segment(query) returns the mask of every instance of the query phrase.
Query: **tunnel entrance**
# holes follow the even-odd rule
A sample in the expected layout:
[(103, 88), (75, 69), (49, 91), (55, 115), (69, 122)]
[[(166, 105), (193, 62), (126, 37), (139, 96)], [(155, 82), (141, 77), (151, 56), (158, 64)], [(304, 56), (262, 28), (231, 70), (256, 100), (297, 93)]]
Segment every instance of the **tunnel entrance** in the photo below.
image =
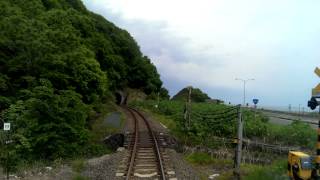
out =
[(116, 101), (117, 106), (118, 105), (123, 105), (121, 104), (122, 102), (122, 97), (120, 93), (116, 93), (115, 95)]
[(118, 91), (115, 93), (116, 103), (119, 105), (125, 105), (127, 104), (128, 94), (122, 91)]

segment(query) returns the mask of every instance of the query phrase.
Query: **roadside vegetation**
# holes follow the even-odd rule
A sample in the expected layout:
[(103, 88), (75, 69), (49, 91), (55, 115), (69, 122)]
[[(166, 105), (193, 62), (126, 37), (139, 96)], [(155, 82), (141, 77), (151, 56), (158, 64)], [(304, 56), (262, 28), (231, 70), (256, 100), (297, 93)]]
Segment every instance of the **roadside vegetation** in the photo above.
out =
[[(186, 161), (190, 163), (196, 167), (200, 172), (201, 177), (205, 179), (212, 174), (202, 170), (206, 169), (213, 169), (218, 170), (222, 173), (215, 179), (222, 180), (226, 180), (233, 179), (233, 160), (226, 160), (216, 159), (208, 154), (204, 153), (194, 152), (196, 153), (189, 154), (185, 156)], [(287, 178), (286, 172), (287, 168), (287, 159), (283, 158), (273, 162), (273, 163), (269, 165), (241, 164), (241, 175), (242, 179), (247, 180), (258, 180), (283, 179)]]
[(243, 174), (243, 179), (246, 180), (258, 180), (256, 179), (263, 180), (271, 180), (269, 179), (278, 180), (286, 179), (288, 178), (286, 172), (287, 174), (287, 159), (281, 159), (276, 161), (270, 165), (266, 165), (264, 166), (258, 165), (246, 164), (241, 167)]
[[(224, 121), (217, 121), (214, 116), (207, 116), (216, 112), (222, 112), (225, 110), (230, 109), (230, 106), (221, 104), (203, 103), (192, 103), (191, 124), (189, 128), (186, 127), (186, 119), (184, 119), (185, 102), (179, 101), (166, 100), (160, 101), (158, 107), (156, 107), (157, 101), (148, 100), (150, 101), (138, 102), (132, 103), (132, 105), (149, 111), (159, 116), (160, 114), (160, 120), (171, 129), (171, 132), (181, 140), (189, 143), (190, 144), (201, 144), (214, 147), (210, 138), (211, 137), (217, 137), (232, 138), (236, 137), (236, 129), (237, 125), (236, 116), (231, 119), (226, 116)], [(283, 126), (269, 123), (267, 118), (260, 113), (245, 109), (243, 113), (244, 123), (244, 138), (245, 138), (263, 141), (270, 144), (277, 143), (289, 146), (296, 146), (309, 149), (314, 149), (317, 135), (316, 130), (312, 129), (308, 124), (302, 122), (296, 121), (289, 125)], [(208, 119), (202, 119), (205, 115)], [(202, 116), (197, 116), (197, 114), (204, 115)], [(208, 124), (211, 120), (212, 124)]]
[(227, 164), (231, 166), (232, 166), (233, 163), (232, 160), (226, 160), (216, 159), (211, 156), (208, 154), (207, 153), (195, 152), (196, 153), (187, 154), (189, 155), (185, 156), (185, 159), (192, 164), (197, 165), (212, 165), (217, 164), (215, 165)]

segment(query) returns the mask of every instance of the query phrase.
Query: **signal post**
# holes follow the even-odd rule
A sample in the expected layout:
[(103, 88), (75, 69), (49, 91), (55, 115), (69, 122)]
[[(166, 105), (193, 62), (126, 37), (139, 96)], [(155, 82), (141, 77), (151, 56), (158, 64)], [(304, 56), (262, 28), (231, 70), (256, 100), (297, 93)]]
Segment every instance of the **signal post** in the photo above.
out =
[[(320, 82), (316, 87), (312, 89), (312, 96), (310, 100), (309, 102), (308, 100), (308, 108), (309, 106), (312, 110), (316, 109), (317, 105), (318, 107), (320, 103)], [(315, 161), (316, 161), (316, 174), (318, 179), (320, 176), (320, 116), (319, 118), (318, 125), (317, 138), (317, 142), (316, 147), (317, 149)], [(314, 72), (319, 78), (320, 76), (320, 69), (317, 67)], [(319, 108), (319, 116), (320, 114), (320, 106)]]

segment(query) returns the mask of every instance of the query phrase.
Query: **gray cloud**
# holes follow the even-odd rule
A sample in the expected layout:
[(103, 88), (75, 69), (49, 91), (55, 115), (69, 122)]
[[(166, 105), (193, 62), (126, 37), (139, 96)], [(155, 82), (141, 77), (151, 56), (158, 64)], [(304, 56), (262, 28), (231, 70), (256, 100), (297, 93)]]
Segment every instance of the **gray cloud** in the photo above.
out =
[(170, 90), (171, 94), (181, 88), (191, 84), (197, 85), (197, 78), (193, 75), (184, 77), (185, 70), (181, 72), (181, 66), (187, 66), (186, 68), (192, 66), (196, 66), (200, 63), (212, 66), (213, 69), (222, 66), (221, 61), (214, 61), (212, 55), (207, 54), (208, 51), (212, 51), (213, 46), (209, 46), (200, 47), (196, 54), (188, 45), (192, 43), (190, 39), (181, 37), (171, 33), (168, 33), (168, 25), (162, 21), (145, 21), (133, 19), (129, 20), (124, 18), (120, 13), (115, 13), (106, 7), (98, 7), (93, 3), (87, 2), (87, 7), (92, 10), (101, 14), (109, 20), (121, 28), (128, 30), (133, 37), (138, 41), (143, 53), (151, 58), (153, 62), (157, 66), (166, 87)]
[[(315, 76), (312, 80), (312, 69), (317, 65), (320, 54), (317, 50), (319, 39), (318, 26), (313, 22), (319, 14), (316, 10), (302, 11), (311, 7), (307, 4), (297, 0), (290, 4), (291, 1), (281, 2), (275, 1), (262, 3), (254, 2), (253, 8), (248, 9), (248, 2), (236, 2), (240, 7), (230, 7), (228, 3), (221, 2), (216, 7), (217, 13), (193, 26), (192, 36), (185, 36), (181, 33), (172, 31), (172, 24), (161, 20), (148, 20), (148, 18), (142, 18), (140, 11), (144, 11), (146, 7), (139, 9), (133, 8), (139, 12), (140, 18), (127, 18), (133, 12), (124, 15), (122, 11), (116, 11), (114, 7), (109, 7), (98, 0), (94, 1), (84, 0), (86, 6), (93, 11), (99, 13), (118, 26), (129, 31), (139, 44), (143, 53), (151, 58), (158, 69), (165, 86), (169, 89), (171, 95), (187, 85), (193, 85), (201, 88), (214, 98), (220, 98), (227, 101), (241, 102), (241, 83), (233, 81), (235, 77), (249, 78), (253, 77), (258, 80), (248, 85), (248, 101), (254, 97), (260, 97), (265, 104), (301, 104), (307, 100), (311, 88), (317, 81)], [(209, 20), (211, 21), (206, 29), (198, 29)], [(287, 4), (292, 5), (290, 9), (286, 10)], [(260, 7), (266, 3), (267, 7)]]

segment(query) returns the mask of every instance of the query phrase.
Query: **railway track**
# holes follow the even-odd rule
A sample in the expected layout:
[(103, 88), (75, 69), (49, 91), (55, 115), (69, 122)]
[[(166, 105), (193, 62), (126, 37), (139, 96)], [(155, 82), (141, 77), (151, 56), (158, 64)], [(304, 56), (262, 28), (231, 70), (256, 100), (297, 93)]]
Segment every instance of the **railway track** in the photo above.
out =
[(119, 169), (116, 176), (126, 180), (135, 179), (150, 179), (171, 180), (175, 180), (175, 172), (169, 167), (168, 163), (169, 159), (166, 154), (164, 149), (161, 144), (161, 138), (152, 130), (150, 125), (146, 118), (140, 112), (136, 110), (131, 108), (125, 107), (132, 117), (134, 125), (133, 132), (127, 135), (127, 141), (125, 146), (129, 151), (120, 164)]

